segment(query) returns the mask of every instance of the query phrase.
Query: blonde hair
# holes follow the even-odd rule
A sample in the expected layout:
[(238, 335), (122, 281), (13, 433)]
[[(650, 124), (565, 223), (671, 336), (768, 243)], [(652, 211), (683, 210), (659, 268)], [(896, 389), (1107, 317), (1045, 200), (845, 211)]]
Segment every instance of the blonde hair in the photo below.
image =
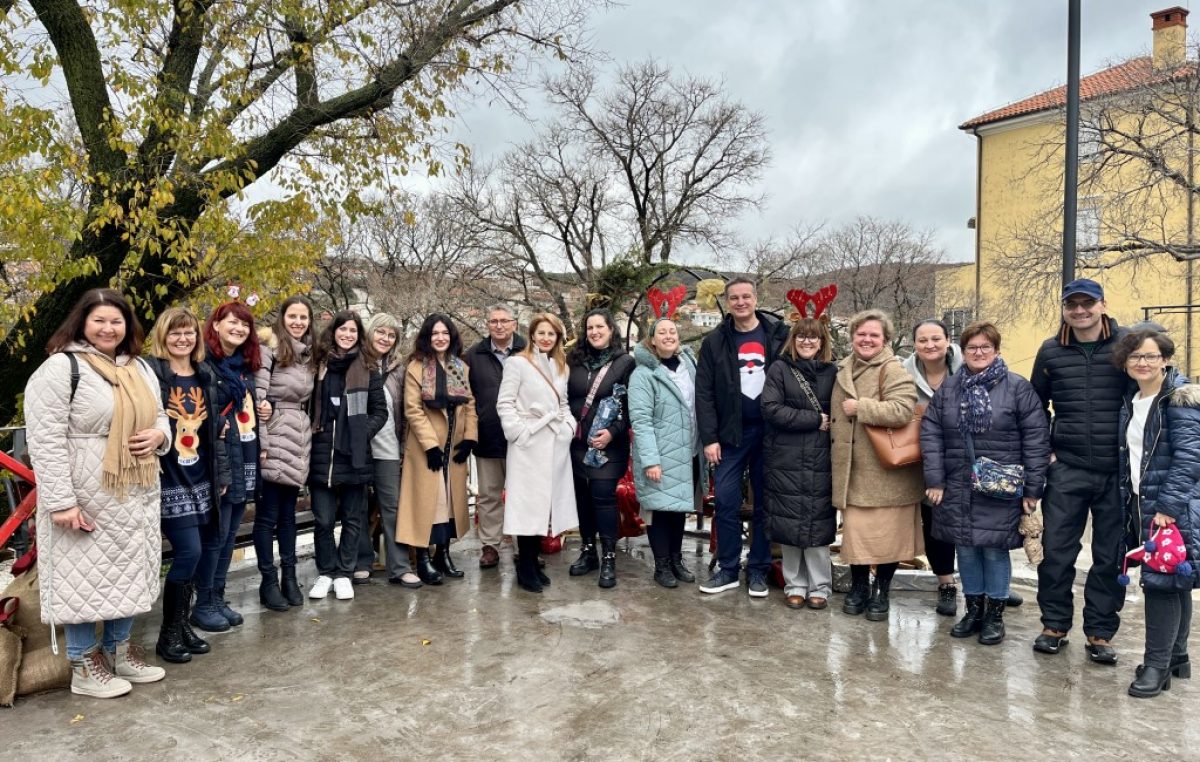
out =
[[(678, 325), (673, 318), (663, 318), (657, 319), (650, 325), (645, 337), (639, 342), (653, 354), (657, 355), (657, 349), (653, 342), (656, 332), (658, 326), (666, 321), (676, 325), (678, 337)], [(681, 339), (675, 354), (678, 355), (684, 346)]]
[(195, 331), (195, 346), (190, 356), (190, 360), (195, 364), (204, 360), (206, 355), (200, 321), (191, 311), (183, 307), (171, 307), (161, 313), (152, 328), (147, 350), (150, 355), (162, 359), (170, 359), (170, 354), (167, 348), (167, 337), (170, 331), (183, 327), (192, 327)]
[(867, 309), (854, 314), (850, 319), (848, 326), (848, 333), (852, 337), (857, 330), (865, 323), (871, 321), (876, 321), (880, 323), (883, 329), (885, 342), (891, 342), (895, 333), (894, 326), (890, 317), (887, 313), (882, 310), (876, 309)]
[(531, 360), (537, 348), (534, 339), (535, 332), (542, 323), (549, 323), (556, 333), (557, 339), (555, 347), (547, 354), (554, 362), (560, 373), (567, 373), (567, 368), (564, 348), (565, 338), (565, 329), (561, 319), (550, 313), (544, 312), (533, 315), (530, 321), (528, 329), (528, 342), (525, 348), (520, 352)]
[(793, 325), (789, 332), (786, 345), (782, 351), (795, 361), (800, 359), (795, 343), (798, 336), (820, 338), (821, 344), (816, 359), (825, 363), (833, 362), (833, 355), (832, 338), (828, 326), (824, 321), (814, 318), (800, 318)]

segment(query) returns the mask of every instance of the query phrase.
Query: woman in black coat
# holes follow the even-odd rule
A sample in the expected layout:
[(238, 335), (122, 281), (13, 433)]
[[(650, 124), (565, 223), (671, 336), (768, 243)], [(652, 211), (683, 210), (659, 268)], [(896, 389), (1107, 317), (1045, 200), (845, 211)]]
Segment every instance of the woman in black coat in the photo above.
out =
[[(974, 323), (965, 329), (959, 342), (964, 354), (964, 365), (938, 389), (931, 400), (921, 425), (921, 441), (927, 497), (934, 510), (933, 536), (955, 545), (967, 612), (951, 631), (953, 637), (967, 637), (978, 632), (980, 644), (998, 645), (1004, 638), (1003, 612), (1008, 598), (1012, 571), (1009, 551), (1023, 544), (1018, 529), (1022, 513), (1032, 513), (1043, 491), (1050, 457), (1049, 428), (1043, 407), (1030, 382), (1007, 369), (999, 354), (1001, 337), (992, 323)], [(1004, 465), (1023, 466), (1022, 494), (1011, 498), (990, 497), (972, 488), (972, 458), (968, 453), (968, 436), (973, 443), (975, 457), (985, 457)]]
[[(574, 487), (582, 542), (580, 558), (569, 568), (570, 576), (581, 576), (600, 568), (598, 585), (603, 588), (615, 587), (615, 549), (618, 523), (616, 493), (617, 484), (626, 471), (629, 458), (628, 413), (625, 394), (636, 361), (621, 348), (622, 338), (611, 312), (606, 309), (593, 309), (584, 316), (580, 337), (569, 355), (568, 399), (571, 413), (580, 424), (571, 446)], [(615, 395), (620, 403), (620, 412), (612, 422), (593, 437), (589, 436), (600, 402)], [(599, 450), (607, 460), (600, 466), (588, 466), (583, 461), (590, 447)], [(597, 532), (600, 536), (603, 561), (598, 556), (595, 543)]]
[(761, 401), (763, 415), (768, 427), (764, 441), (765, 469), (764, 503), (767, 536), (782, 547), (786, 603), (791, 608), (825, 609), (833, 587), (829, 548), (836, 534), (836, 513), (832, 503), (832, 474), (829, 425), (829, 406), (838, 367), (832, 362), (832, 344), (827, 325), (819, 319), (801, 318), (792, 328), (778, 361), (769, 366)]

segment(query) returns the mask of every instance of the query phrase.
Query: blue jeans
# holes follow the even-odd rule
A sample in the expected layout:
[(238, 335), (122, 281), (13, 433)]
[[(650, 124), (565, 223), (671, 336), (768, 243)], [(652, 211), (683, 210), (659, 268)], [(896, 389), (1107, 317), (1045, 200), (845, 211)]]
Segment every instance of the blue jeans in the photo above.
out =
[[(81, 658), (84, 653), (96, 645), (97, 641), (95, 622), (66, 624), (64, 628), (68, 658), (73, 660)], [(126, 617), (121, 619), (107, 620), (103, 622), (103, 649), (110, 653), (115, 652), (117, 644), (129, 639), (134, 617)]]
[(742, 443), (739, 447), (721, 443), (721, 460), (715, 471), (715, 523), (717, 534), (717, 552), (720, 569), (728, 574), (738, 574), (742, 546), (740, 513), (742, 504), (742, 476), (748, 468), (753, 502), (750, 551), (747, 560), (747, 569), (750, 576), (766, 575), (771, 564), (770, 545), (765, 532), (765, 514), (763, 504), (764, 461), (763, 446), (764, 427), (761, 422), (753, 424), (743, 422)]
[(273, 554), (273, 542), (278, 538), (280, 566), (294, 568), (296, 564), (296, 506), (300, 487), (280, 484), (263, 480), (260, 498), (257, 502), (252, 536), (259, 572), (273, 575), (276, 571)]
[(238, 528), (245, 510), (245, 503), (234, 504), (222, 499), (216, 516), (212, 517), (202, 530), (201, 555), (194, 578), (198, 590), (214, 589), (221, 590), (225, 587), (227, 574), (231, 561)]
[(202, 537), (204, 525), (191, 526), (182, 528), (174, 527), (169, 523), (163, 526), (163, 533), (171, 546), (173, 556), (171, 566), (166, 578), (168, 582), (187, 583), (192, 581), (202, 555)]
[(1008, 550), (998, 548), (958, 545), (956, 549), (960, 576), (964, 595), (985, 595), (990, 599), (1003, 600), (1008, 598), (1012, 571), (1010, 554)]
[[(351, 577), (355, 569), (359, 551), (360, 534), (365, 528), (367, 509), (367, 485), (338, 485), (333, 488), (317, 485), (310, 485), (310, 500), (315, 522), (314, 535), (315, 556), (318, 574), (332, 578)], [(334, 538), (334, 526), (340, 514), (342, 531), (338, 542)]]

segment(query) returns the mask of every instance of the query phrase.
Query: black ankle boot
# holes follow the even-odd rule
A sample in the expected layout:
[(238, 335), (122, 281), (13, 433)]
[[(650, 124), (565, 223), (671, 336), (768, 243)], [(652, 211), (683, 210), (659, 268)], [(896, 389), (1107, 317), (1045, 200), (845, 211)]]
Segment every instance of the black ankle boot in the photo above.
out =
[(295, 566), (290, 567), (284, 566), (281, 570), (281, 591), (289, 606), (303, 606), (303, 595), (297, 580)]
[(966, 603), (966, 611), (964, 615), (952, 628), (950, 632), (951, 636), (957, 638), (965, 638), (979, 632), (982, 626), (984, 614), (984, 595), (966, 595), (965, 599)]
[(274, 571), (267, 573), (263, 572), (259, 590), (260, 602), (270, 610), (282, 612), (290, 608), (282, 593)]
[(539, 569), (537, 559), (537, 550), (540, 539), (536, 537), (529, 537), (521, 536), (517, 538), (518, 544), (518, 555), (516, 560), (517, 582), (519, 587), (529, 592), (539, 594), (543, 592), (543, 585), (539, 577)]
[(1005, 628), (1003, 618), (1003, 614), (1007, 603), (1007, 599), (994, 600), (989, 598), (985, 598), (985, 610), (978, 640), (983, 645), (996, 645), (1002, 642), (1005, 636)]
[(570, 566), (569, 571), (570, 576), (582, 576), (587, 574), (600, 568), (600, 561), (596, 547), (593, 542), (585, 542), (580, 549), (580, 557)]
[(869, 583), (865, 581), (853, 581), (851, 589), (846, 595), (843, 605), (843, 612), (850, 615), (860, 615), (865, 611), (870, 594)]
[(666, 557), (656, 557), (655, 560), (654, 580), (660, 585), (667, 588), (676, 588), (678, 584), (675, 574), (672, 572), (670, 559)]
[(444, 577), (453, 578), (462, 578), (465, 574), (456, 567), (450, 555), (448, 542), (437, 545), (434, 553), (431, 559), (432, 564)]
[(417, 575), (424, 584), (431, 585), (439, 585), (443, 584), (443, 575), (431, 564), (429, 554), (427, 548), (421, 548), (417, 550), (417, 560), (416, 567)]
[(180, 610), (180, 625), (182, 639), (191, 654), (196, 655), (210, 653), (211, 647), (208, 642), (196, 635), (189, 621), (191, 610), (192, 597), (194, 593), (194, 586), (188, 583), (178, 603)]
[(682, 553), (673, 553), (669, 558), (669, 565), (671, 573), (678, 581), (686, 583), (694, 583), (696, 578), (687, 568), (683, 561)]
[(600, 572), (598, 582), (598, 586), (602, 588), (611, 588), (616, 586), (617, 582), (615, 571), (615, 540), (611, 538), (602, 538), (601, 543), (603, 553), (600, 564)]
[(866, 619), (870, 621), (887, 621), (890, 608), (890, 580), (884, 581), (876, 580), (874, 589), (866, 608)]
[(179, 599), (186, 594), (186, 587), (183, 583), (165, 581), (162, 614), (162, 622), (155, 650), (163, 660), (173, 663), (185, 663), (190, 661), (192, 656), (182, 638)]
[(1157, 696), (1162, 692), (1170, 689), (1171, 675), (1171, 670), (1148, 666), (1141, 666), (1137, 672), (1136, 678), (1130, 685), (1128, 689), (1129, 695), (1141, 698), (1148, 698)]
[(936, 608), (937, 614), (951, 617), (956, 615), (957, 611), (957, 587), (952, 584), (941, 584), (938, 588), (938, 602)]

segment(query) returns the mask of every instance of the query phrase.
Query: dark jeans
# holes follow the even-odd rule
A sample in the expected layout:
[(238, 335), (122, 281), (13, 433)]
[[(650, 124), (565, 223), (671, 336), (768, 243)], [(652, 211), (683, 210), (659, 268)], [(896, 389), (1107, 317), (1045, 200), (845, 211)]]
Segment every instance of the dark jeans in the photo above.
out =
[(1193, 609), (1191, 590), (1175, 592), (1145, 590), (1145, 615), (1146, 625), (1144, 665), (1167, 669), (1173, 656), (1177, 658), (1186, 656)]
[(253, 528), (253, 540), (259, 571), (264, 574), (274, 574), (276, 570), (272, 551), (274, 539), (278, 538), (280, 566), (293, 569), (296, 565), (296, 507), (299, 491), (298, 487), (263, 481), (260, 498), (257, 503)]
[(1076, 560), (1081, 549), (1081, 541), (1090, 511), (1092, 523), (1092, 565), (1088, 573), (1084, 593), (1083, 625), (1086, 636), (1109, 639), (1115, 636), (1120, 624), (1119, 613), (1124, 604), (1125, 590), (1119, 581), (1123, 527), (1123, 513), (1119, 497), (1117, 473), (1086, 470), (1058, 462), (1050, 465), (1042, 505), (1044, 519), (1043, 544), (1044, 558), (1038, 567), (1038, 600), (1043, 627), (1066, 633), (1072, 628), (1074, 611), (1073, 594)]
[(201, 530), (201, 555), (195, 571), (194, 579), (197, 589), (213, 589), (222, 590), (225, 586), (227, 573), (231, 562), (237, 531), (246, 507), (245, 503), (232, 504), (223, 498), (215, 515), (211, 515), (208, 523)]
[[(352, 577), (359, 549), (359, 541), (366, 519), (367, 485), (340, 485), (330, 488), (323, 486), (311, 485), (310, 490), (311, 505), (315, 521), (314, 538), (316, 565), (319, 574), (333, 578), (342, 577)], [(339, 542), (334, 541), (334, 525), (340, 515), (342, 530)]]
[(191, 582), (196, 571), (202, 554), (202, 536), (204, 525), (184, 527), (175, 527), (170, 523), (165, 523), (162, 530), (172, 549), (172, 563), (166, 578), (168, 582), (187, 583)]
[(653, 511), (652, 523), (647, 527), (647, 535), (655, 559), (665, 558), (681, 553), (686, 520), (689, 514), (684, 512), (660, 511)]
[(922, 501), (921, 508), (922, 526), (926, 555), (931, 567), (932, 572), (937, 576), (948, 576), (953, 575), (955, 568), (955, 546), (934, 537), (931, 532), (933, 524), (931, 506)]
[(618, 519), (616, 496), (617, 479), (590, 479), (576, 472), (573, 478), (581, 539), (585, 543), (594, 543), (597, 533), (602, 538), (609, 538), (615, 541), (617, 537)]
[(763, 504), (764, 461), (763, 444), (764, 429), (762, 423), (743, 423), (741, 445), (737, 446), (721, 443), (721, 460), (715, 470), (715, 522), (717, 534), (717, 552), (720, 569), (724, 572), (737, 575), (739, 568), (742, 544), (741, 531), (742, 482), (745, 471), (749, 471), (753, 508), (750, 550), (747, 560), (747, 572), (753, 576), (767, 574), (771, 563), (770, 545), (765, 532), (765, 516)]

